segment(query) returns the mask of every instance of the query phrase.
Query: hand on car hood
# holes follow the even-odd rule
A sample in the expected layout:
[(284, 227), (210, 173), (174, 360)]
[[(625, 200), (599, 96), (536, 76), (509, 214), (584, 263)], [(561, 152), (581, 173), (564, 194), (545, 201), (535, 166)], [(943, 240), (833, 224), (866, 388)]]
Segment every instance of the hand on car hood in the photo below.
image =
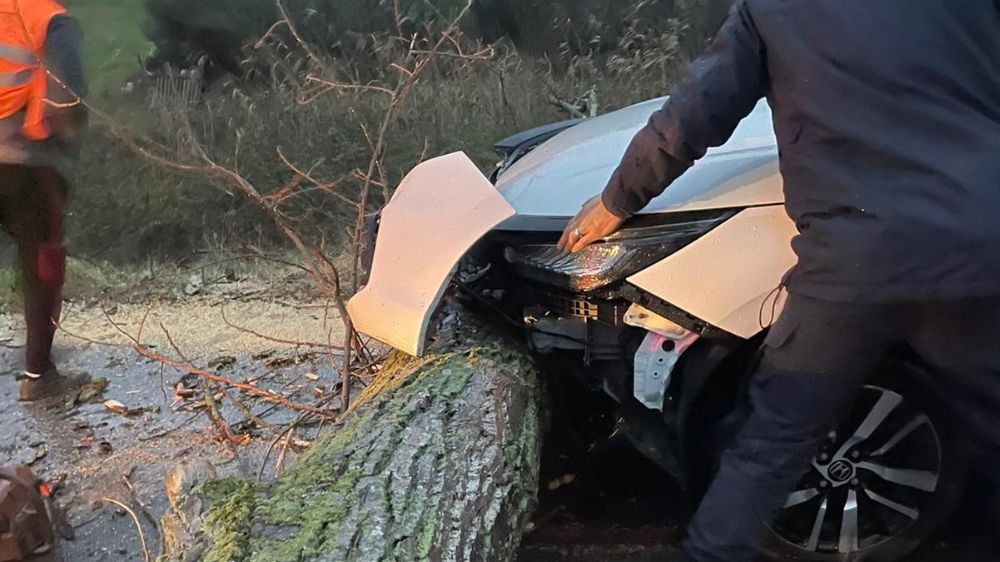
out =
[[(504, 228), (562, 230), (553, 224), (545, 224), (545, 218), (564, 220), (579, 211), (582, 204), (602, 191), (632, 138), (665, 99), (656, 99), (584, 121), (541, 145), (517, 162), (499, 178), (496, 187), (518, 213)], [(784, 201), (778, 168), (776, 144), (769, 107), (763, 101), (738, 128), (728, 143), (713, 150), (645, 209), (643, 213), (672, 212), (776, 204)]]

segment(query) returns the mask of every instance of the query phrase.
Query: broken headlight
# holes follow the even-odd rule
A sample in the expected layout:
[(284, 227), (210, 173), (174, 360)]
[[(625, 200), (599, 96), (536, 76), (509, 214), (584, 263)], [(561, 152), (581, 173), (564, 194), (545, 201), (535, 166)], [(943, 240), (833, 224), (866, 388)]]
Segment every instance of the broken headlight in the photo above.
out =
[(528, 244), (507, 246), (504, 251), (505, 258), (520, 276), (548, 284), (561, 286), (578, 292), (590, 292), (625, 278), (672, 254), (711, 230), (732, 216), (735, 212), (726, 211), (675, 216), (667, 223), (662, 222), (662, 217), (641, 217), (632, 225), (574, 254), (569, 254), (559, 251), (555, 244)]

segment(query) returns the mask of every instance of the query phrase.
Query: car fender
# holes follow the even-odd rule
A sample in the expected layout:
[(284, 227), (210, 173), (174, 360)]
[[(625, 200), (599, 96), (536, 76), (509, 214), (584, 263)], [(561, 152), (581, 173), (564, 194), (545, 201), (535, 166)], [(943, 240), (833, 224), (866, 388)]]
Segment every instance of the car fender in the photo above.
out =
[(783, 292), (778, 290), (784, 276), (798, 261), (790, 245), (798, 230), (781, 204), (744, 209), (727, 221), (676, 253), (628, 278), (630, 283), (712, 326), (743, 338), (751, 338), (767, 328), (780, 311), (783, 304)]
[(429, 160), (417, 166), (402, 181), (391, 200), (382, 211), (368, 284), (348, 302), (348, 311), (355, 327), (358, 331), (412, 355), (421, 355), (424, 350), (430, 318), (441, 298), (460, 260), (479, 239), (515, 212), (465, 153), (458, 152)]

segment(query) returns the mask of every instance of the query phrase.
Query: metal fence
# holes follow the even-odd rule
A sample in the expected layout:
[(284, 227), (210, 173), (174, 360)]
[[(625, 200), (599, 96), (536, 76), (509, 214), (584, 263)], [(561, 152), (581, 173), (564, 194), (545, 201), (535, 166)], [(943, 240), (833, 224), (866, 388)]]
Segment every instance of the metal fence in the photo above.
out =
[(152, 79), (153, 83), (149, 92), (148, 101), (151, 108), (174, 109), (190, 108), (200, 103), (203, 99), (204, 73), (202, 68), (196, 67), (189, 69), (176, 70), (168, 65), (156, 72)]

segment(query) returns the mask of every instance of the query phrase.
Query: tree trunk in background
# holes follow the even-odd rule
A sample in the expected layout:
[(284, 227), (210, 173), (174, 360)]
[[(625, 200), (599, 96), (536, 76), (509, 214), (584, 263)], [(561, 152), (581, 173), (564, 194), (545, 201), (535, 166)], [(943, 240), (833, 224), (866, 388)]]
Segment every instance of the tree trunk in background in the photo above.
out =
[(343, 425), (320, 440), (271, 486), (260, 487), (249, 481), (211, 480), (199, 486), (168, 480), (173, 510), (164, 516), (165, 560), (282, 562), (287, 561), (501, 561), (512, 560), (536, 503), (540, 449), (543, 427), (543, 395), (537, 370), (525, 352), (464, 323), (465, 313), (450, 315), (452, 327), (442, 330), (427, 357), (418, 359), (395, 353), (346, 418)]

